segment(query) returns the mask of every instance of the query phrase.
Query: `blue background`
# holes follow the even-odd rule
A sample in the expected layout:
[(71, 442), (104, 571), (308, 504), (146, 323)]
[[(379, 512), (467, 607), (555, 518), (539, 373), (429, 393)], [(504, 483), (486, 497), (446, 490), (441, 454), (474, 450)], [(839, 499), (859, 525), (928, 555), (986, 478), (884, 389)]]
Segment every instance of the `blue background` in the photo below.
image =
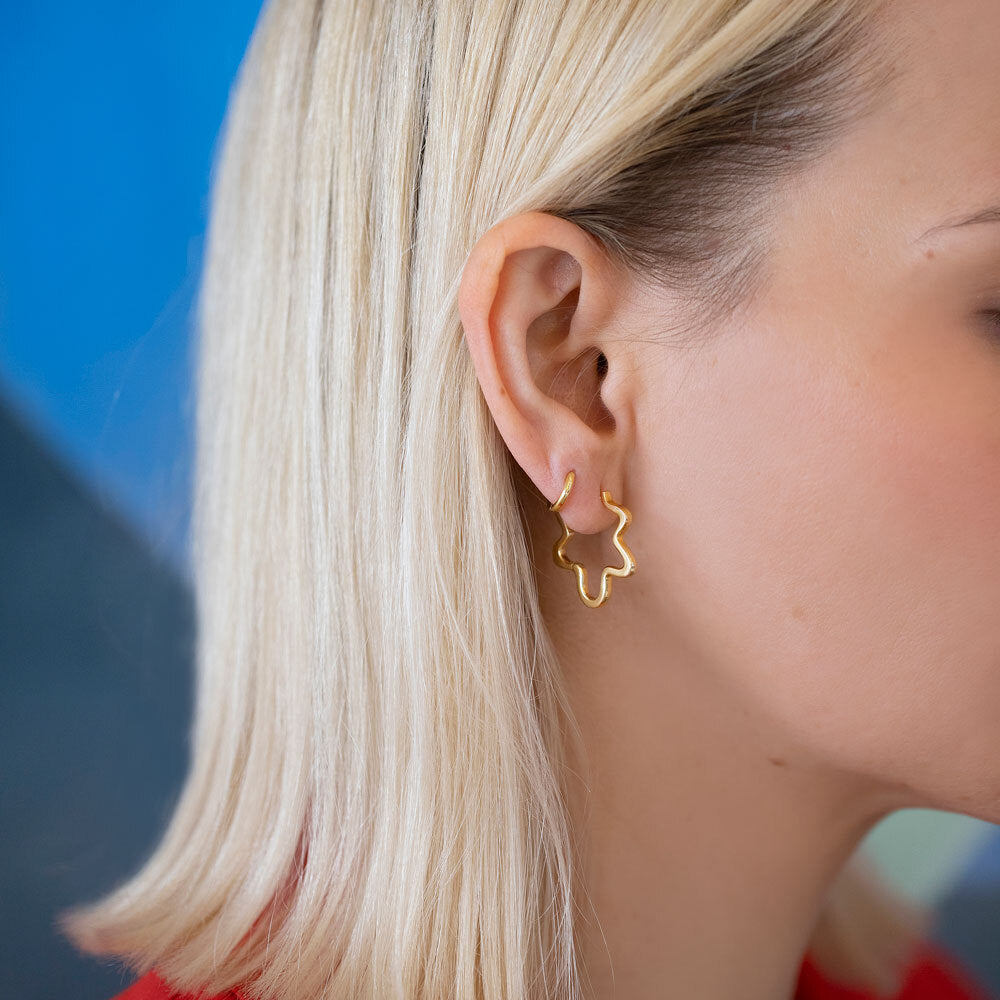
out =
[(140, 865), (169, 815), (186, 768), (190, 710), (192, 613), (185, 579), (190, 477), (192, 311), (199, 278), (212, 161), (231, 85), (260, 8), (257, 0), (43, 3), (0, 2), (0, 670), (0, 996), (29, 1000), (107, 1000), (136, 978), (117, 964), (78, 954), (52, 924), (59, 909), (97, 896)]
[(11, 2), (0, 4), (0, 293), (0, 386), (60, 454), (171, 559), (182, 559), (188, 507), (190, 396), (189, 322), (200, 269), (211, 160), (230, 87), (260, 7), (256, 0), (176, 0), (170, 3), (96, 2), (86, 4)]

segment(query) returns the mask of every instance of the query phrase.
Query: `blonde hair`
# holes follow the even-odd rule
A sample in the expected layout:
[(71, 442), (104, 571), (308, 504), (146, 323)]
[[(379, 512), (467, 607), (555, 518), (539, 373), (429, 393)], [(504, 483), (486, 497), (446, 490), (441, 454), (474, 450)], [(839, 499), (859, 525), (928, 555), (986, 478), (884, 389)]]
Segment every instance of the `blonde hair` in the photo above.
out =
[[(153, 967), (175, 988), (287, 1000), (358, 998), (576, 998), (583, 995), (574, 940), (574, 854), (563, 785), (566, 735), (578, 740), (537, 599), (513, 466), (477, 385), (455, 306), (462, 265), (479, 235), (504, 216), (535, 208), (575, 221), (648, 280), (686, 284), (714, 316), (739, 304), (767, 259), (767, 187), (823, 151), (877, 90), (869, 45), (877, 6), (863, 0), (519, 0), (270, 0), (261, 14), (234, 88), (213, 174), (210, 225), (198, 313), (200, 338), (193, 566), (197, 612), (197, 678), (189, 774), (162, 838), (140, 869), (102, 899), (59, 914), (60, 927), (82, 951), (117, 956), (141, 975)], [(832, 974), (892, 992), (906, 948), (920, 932), (916, 913), (871, 880), (843, 877), (813, 940), (817, 956)], [(849, 932), (854, 914), (868, 913), (864, 940)]]

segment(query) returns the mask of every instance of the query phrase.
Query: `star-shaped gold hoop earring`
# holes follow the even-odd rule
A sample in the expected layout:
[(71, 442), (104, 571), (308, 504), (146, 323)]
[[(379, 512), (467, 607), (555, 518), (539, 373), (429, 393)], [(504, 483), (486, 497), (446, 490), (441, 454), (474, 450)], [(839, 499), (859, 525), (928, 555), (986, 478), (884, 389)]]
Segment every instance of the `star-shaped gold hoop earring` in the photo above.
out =
[(615, 547), (622, 555), (624, 562), (621, 567), (604, 567), (601, 576), (600, 591), (596, 597), (590, 597), (587, 588), (588, 573), (585, 566), (565, 556), (565, 546), (575, 532), (566, 525), (561, 515), (560, 510), (569, 496), (575, 480), (575, 470), (570, 470), (566, 476), (563, 489), (559, 497), (549, 508), (556, 516), (562, 528), (562, 535), (555, 544), (553, 550), (554, 561), (560, 567), (573, 570), (575, 574), (580, 598), (587, 607), (596, 608), (604, 604), (611, 592), (611, 577), (629, 577), (637, 570), (634, 556), (622, 539), (622, 535), (632, 521), (632, 514), (625, 506), (614, 503), (609, 492), (602, 489), (600, 496), (605, 507), (618, 515), (619, 523), (615, 529), (612, 541)]

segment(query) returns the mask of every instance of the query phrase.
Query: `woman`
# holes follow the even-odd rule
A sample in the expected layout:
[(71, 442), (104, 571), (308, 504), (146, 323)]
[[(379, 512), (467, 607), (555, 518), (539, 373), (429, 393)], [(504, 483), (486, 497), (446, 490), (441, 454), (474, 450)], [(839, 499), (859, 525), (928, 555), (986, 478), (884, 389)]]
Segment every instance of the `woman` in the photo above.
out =
[(927, 805), (998, 821), (1000, 710), (1000, 218), (999, 5), (993, 0), (663, 0), (657, 3), (273, 0), (264, 11), (234, 92), (216, 173), (201, 303), (195, 569), (199, 616), (197, 697), (190, 774), (162, 841), (139, 871), (104, 899), (61, 916), (79, 948), (121, 959), (142, 978), (124, 998), (194, 994), (294, 1000), (349, 998), (649, 998), (984, 997), (954, 959), (929, 945), (927, 917), (889, 894), (854, 852), (867, 830), (894, 809)]

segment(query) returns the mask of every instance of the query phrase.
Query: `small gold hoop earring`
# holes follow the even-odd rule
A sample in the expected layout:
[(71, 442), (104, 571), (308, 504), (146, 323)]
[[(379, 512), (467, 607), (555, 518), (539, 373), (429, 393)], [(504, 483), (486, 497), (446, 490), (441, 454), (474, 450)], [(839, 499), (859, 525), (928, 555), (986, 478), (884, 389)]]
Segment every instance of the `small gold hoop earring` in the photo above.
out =
[(566, 545), (575, 532), (565, 524), (560, 511), (570, 494), (575, 480), (575, 470), (570, 470), (567, 474), (560, 497), (548, 507), (556, 516), (562, 528), (562, 535), (555, 544), (553, 550), (554, 561), (560, 567), (573, 570), (575, 574), (580, 598), (587, 607), (596, 608), (604, 604), (611, 592), (611, 577), (630, 577), (636, 570), (635, 558), (621, 536), (632, 520), (631, 512), (625, 507), (614, 502), (609, 492), (603, 489), (600, 494), (602, 502), (606, 508), (617, 514), (619, 521), (612, 539), (614, 546), (622, 555), (624, 562), (621, 567), (604, 567), (601, 576), (600, 591), (596, 597), (591, 597), (587, 591), (588, 570), (581, 564), (567, 558), (564, 551)]

